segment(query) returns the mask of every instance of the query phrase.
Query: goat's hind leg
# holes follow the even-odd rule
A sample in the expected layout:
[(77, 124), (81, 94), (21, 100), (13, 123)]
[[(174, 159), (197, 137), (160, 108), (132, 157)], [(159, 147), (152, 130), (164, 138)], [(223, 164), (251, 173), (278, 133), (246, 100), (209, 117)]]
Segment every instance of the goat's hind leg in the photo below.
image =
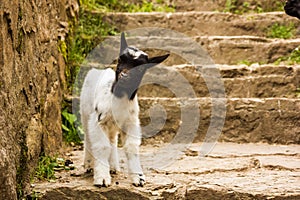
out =
[(87, 140), (85, 135), (84, 148), (84, 168), (86, 171), (87, 172), (91, 172), (92, 169), (94, 164), (94, 159), (92, 155), (90, 142), (88, 141)]
[(111, 185), (111, 178), (110, 173), (109, 158), (111, 154), (111, 150), (112, 148), (108, 138), (107, 137), (105, 133), (98, 123), (97, 119), (97, 115), (93, 116), (93, 113), (89, 121), (89, 131), (88, 138), (91, 142), (91, 152), (94, 159), (94, 185), (97, 186), (107, 186)]
[(91, 143), (88, 136), (89, 132), (88, 131), (88, 117), (86, 115), (82, 114), (81, 118), (82, 120), (82, 124), (84, 132), (84, 167), (87, 172), (91, 171), (91, 170), (93, 166), (94, 159), (91, 153)]

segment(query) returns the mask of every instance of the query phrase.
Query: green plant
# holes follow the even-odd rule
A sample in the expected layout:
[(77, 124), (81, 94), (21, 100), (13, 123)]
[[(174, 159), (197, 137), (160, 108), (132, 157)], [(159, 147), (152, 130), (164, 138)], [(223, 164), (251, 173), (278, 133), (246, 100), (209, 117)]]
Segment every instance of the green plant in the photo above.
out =
[(129, 4), (128, 8), (128, 12), (155, 12), (153, 11), (160, 12), (175, 12), (175, 8), (174, 5), (171, 6), (164, 3), (164, 1), (160, 0), (158, 0), (155, 2), (144, 0), (143, 0), (141, 4)]
[(239, 64), (245, 64), (245, 65), (249, 66), (254, 63), (248, 60), (242, 60), (237, 63)]
[(237, 14), (252, 13), (272, 12), (275, 11), (281, 11), (283, 10), (283, 6), (284, 4), (282, 2), (274, 0), (267, 0), (266, 2), (256, 1), (246, 1), (230, 0), (226, 0), (225, 7), (223, 11), (224, 12), (229, 12)]
[(34, 200), (38, 200), (41, 196), (40, 192), (32, 191), (31, 194), (26, 197), (26, 199)]
[(267, 37), (272, 38), (277, 38), (288, 39), (294, 37), (296, 30), (295, 25), (292, 23), (291, 23), (287, 25), (281, 25), (277, 23), (274, 24), (274, 25), (270, 27), (267, 31)]
[(233, 12), (236, 8), (236, 1), (238, 0), (226, 0), (225, 7), (226, 8), (222, 11), (225, 12)]
[(81, 138), (83, 135), (83, 131), (81, 127), (78, 122), (77, 118), (75, 114), (69, 113), (67, 109), (64, 109), (62, 112), (62, 123), (63, 137), (65, 142), (69, 144), (71, 143), (78, 144), (82, 144)]
[(35, 177), (40, 180), (51, 180), (56, 179), (55, 174), (54, 168), (58, 165), (55, 158), (48, 156), (41, 156), (39, 159), (38, 165), (36, 169)]
[(55, 175), (55, 171), (56, 171), (68, 170), (76, 168), (74, 166), (70, 167), (69, 165), (71, 164), (68, 164), (68, 166), (65, 166), (65, 160), (62, 158), (47, 156), (43, 155), (41, 156), (40, 156), (37, 167), (35, 171), (35, 173), (34, 178), (35, 178), (39, 180), (43, 180), (52, 181), (56, 179)]
[(290, 55), (281, 57), (277, 59), (274, 63), (275, 64), (281, 64), (279, 63), (284, 62), (291, 65), (294, 64), (300, 64), (300, 48), (298, 47), (296, 48), (292, 51)]
[[(67, 54), (66, 61), (67, 65), (66, 70), (67, 86), (70, 93), (73, 89), (73, 85), (77, 74), (80, 69), (80, 65), (91, 50), (95, 48), (106, 36), (111, 35), (115, 35), (116, 33), (115, 28), (107, 23), (103, 22), (101, 14), (94, 15), (91, 13), (83, 9), (80, 9), (79, 18), (78, 22), (73, 29), (70, 34), (68, 38), (67, 45)], [(60, 50), (63, 52), (64, 47), (62, 44)]]
[(86, 10), (96, 10), (99, 12), (152, 12), (156, 11), (163, 12), (174, 12), (175, 10), (175, 6), (173, 5), (168, 5), (164, 0), (160, 0), (152, 1), (145, 0), (134, 2), (127, 1), (123, 0), (80, 0), (80, 3), (82, 7)]

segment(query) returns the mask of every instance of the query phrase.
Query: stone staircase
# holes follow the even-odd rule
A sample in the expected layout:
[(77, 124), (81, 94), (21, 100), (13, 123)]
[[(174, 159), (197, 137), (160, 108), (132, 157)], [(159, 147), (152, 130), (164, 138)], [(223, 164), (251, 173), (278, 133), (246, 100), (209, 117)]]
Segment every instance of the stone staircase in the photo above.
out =
[[(112, 179), (117, 182), (109, 188), (93, 188), (91, 177), (80, 176), (83, 157), (82, 151), (74, 151), (69, 154), (79, 171), (59, 174), (62, 178), (56, 183), (45, 183), (37, 184), (36, 189), (45, 195), (40, 199), (205, 199), (299, 199), (300, 195), (299, 187), (300, 101), (299, 95), (300, 79), (300, 65), (272, 64), (280, 57), (289, 55), (291, 51), (300, 45), (300, 38), (288, 39), (267, 39), (267, 29), (276, 23), (281, 24), (293, 23), (299, 27), (300, 21), (281, 12), (254, 13), (239, 15), (223, 12), (226, 0), (203, 1), (199, 0), (170, 0), (176, 5), (177, 13), (109, 13), (104, 17), (105, 21), (114, 25), (121, 32), (143, 27), (155, 27), (171, 29), (184, 34), (203, 47), (211, 58), (208, 62), (213, 68), (184, 59), (182, 55), (197, 53), (197, 47), (193, 46), (189, 39), (179, 38), (177, 34), (161, 37), (161, 28), (137, 37), (130, 34), (127, 38), (129, 44), (142, 48), (151, 55), (167, 52), (172, 53), (163, 67), (156, 67), (145, 75), (143, 83), (138, 92), (141, 112), (140, 117), (142, 125), (147, 127), (153, 119), (161, 122), (156, 134), (143, 139), (142, 154), (150, 155), (150, 159), (142, 159), (148, 182), (143, 188), (134, 188), (128, 181), (124, 164), (122, 161), (122, 173)], [(167, 168), (160, 170), (145, 167), (151, 164), (157, 153), (167, 145), (174, 142), (177, 133), (184, 124), (182, 120), (183, 111), (187, 115), (199, 112), (199, 125), (194, 131), (194, 142)], [(202, 143), (208, 131), (222, 131), (220, 137), (211, 139), (220, 141), (211, 153), (204, 158), (198, 158)], [(212, 114), (219, 101), (225, 105), (226, 111), (224, 125), (220, 122), (220, 127), (211, 127), (211, 123), (225, 113)], [(279, 5), (277, 0), (259, 1), (249, 0), (251, 6), (257, 2), (265, 11)], [(185, 90), (185, 84), (178, 84), (178, 73), (186, 80), (192, 92)], [(218, 90), (220, 82), (209, 76), (216, 73), (224, 86), (225, 94)], [(158, 43), (165, 48), (161, 49), (154, 48)], [(151, 112), (158, 107), (163, 112)], [(241, 63), (246, 61), (253, 64), (249, 66)], [(173, 92), (178, 89), (182, 94)], [(146, 84), (150, 82), (163, 84)], [(167, 148), (165, 154), (170, 153)], [(190, 124), (195, 122), (192, 118)], [(102, 13), (92, 12), (97, 15)], [(147, 48), (140, 44), (146, 44)]]
[[(165, 64), (169, 67), (160, 72), (147, 73), (147, 76), (160, 82), (166, 78), (157, 74), (168, 74), (175, 70), (183, 75), (193, 88), (200, 108), (200, 122), (195, 141), (202, 141), (208, 129), (211, 119), (212, 99), (203, 77), (197, 73), (197, 67), (190, 61), (182, 58), (182, 55), (196, 51), (188, 39), (178, 38), (177, 34), (161, 37), (161, 28), (170, 29), (182, 33), (191, 38), (205, 49), (219, 70), (224, 83), (226, 99), (226, 119), (219, 141), (234, 142), (261, 142), (287, 144), (300, 144), (300, 101), (299, 96), (300, 76), (300, 67), (296, 65), (276, 65), (272, 63), (281, 57), (289, 55), (291, 51), (300, 45), (300, 38), (286, 39), (275, 39), (267, 38), (267, 31), (273, 24), (285, 24), (294, 23), (297, 28), (300, 24), (299, 20), (288, 16), (283, 12), (252, 13), (240, 15), (214, 11), (222, 8), (222, 0), (217, 3), (207, 2), (207, 9), (201, 8), (201, 1), (193, 0), (186, 4), (180, 1), (176, 1), (181, 9), (174, 13), (110, 13), (105, 16), (105, 21), (115, 25), (119, 31), (126, 31), (143, 27), (159, 27), (158, 31), (153, 30), (139, 37), (128, 38), (129, 44), (133, 44), (140, 48), (145, 44), (155, 48), (155, 44), (166, 47), (162, 50), (152, 49), (144, 49), (151, 55), (160, 54), (168, 49), (171, 55)], [(152, 106), (158, 104), (163, 106), (167, 113), (167, 119), (165, 125), (155, 139), (170, 142), (180, 126), (180, 104), (181, 98), (177, 98), (168, 88), (154, 84), (142, 86), (139, 91), (141, 110), (141, 119), (142, 125), (147, 125), (150, 121), (148, 111)], [(249, 66), (241, 64), (242, 62), (255, 63)], [(176, 80), (172, 80), (174, 85), (169, 87), (176, 87)], [(197, 5), (193, 10), (191, 5)]]

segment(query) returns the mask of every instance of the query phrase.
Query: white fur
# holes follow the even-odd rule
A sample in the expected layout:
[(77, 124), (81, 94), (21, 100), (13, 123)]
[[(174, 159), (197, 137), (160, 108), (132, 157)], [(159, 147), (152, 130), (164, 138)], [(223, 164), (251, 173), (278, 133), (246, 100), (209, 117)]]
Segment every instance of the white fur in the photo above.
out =
[(126, 49), (131, 56), (135, 59), (137, 59), (142, 55), (148, 56), (146, 53), (136, 48), (131, 46), (132, 47), (129, 47)]
[(139, 148), (141, 141), (141, 130), (138, 116), (139, 110), (137, 96), (132, 100), (129, 100), (125, 94), (123, 98), (118, 98), (113, 95), (111, 91), (112, 86), (115, 79), (115, 72), (111, 69), (99, 70), (93, 69), (88, 72), (84, 82), (80, 98), (80, 110), (83, 128), (85, 133), (84, 147), (84, 165), (86, 169), (94, 168), (94, 184), (107, 186), (111, 184), (110, 170), (115, 171), (120, 171), (117, 146), (118, 142), (118, 135), (120, 132), (122, 141), (128, 162), (129, 174), (134, 185), (143, 185), (145, 180), (140, 163), (139, 156)]

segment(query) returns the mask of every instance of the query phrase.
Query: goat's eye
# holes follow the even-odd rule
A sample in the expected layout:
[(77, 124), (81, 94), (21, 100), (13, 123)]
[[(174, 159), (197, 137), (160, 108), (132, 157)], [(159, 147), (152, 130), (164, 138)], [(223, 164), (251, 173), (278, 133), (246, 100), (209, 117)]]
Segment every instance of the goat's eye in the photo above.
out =
[(129, 75), (127, 73), (123, 72), (120, 73), (121, 77), (127, 77)]

